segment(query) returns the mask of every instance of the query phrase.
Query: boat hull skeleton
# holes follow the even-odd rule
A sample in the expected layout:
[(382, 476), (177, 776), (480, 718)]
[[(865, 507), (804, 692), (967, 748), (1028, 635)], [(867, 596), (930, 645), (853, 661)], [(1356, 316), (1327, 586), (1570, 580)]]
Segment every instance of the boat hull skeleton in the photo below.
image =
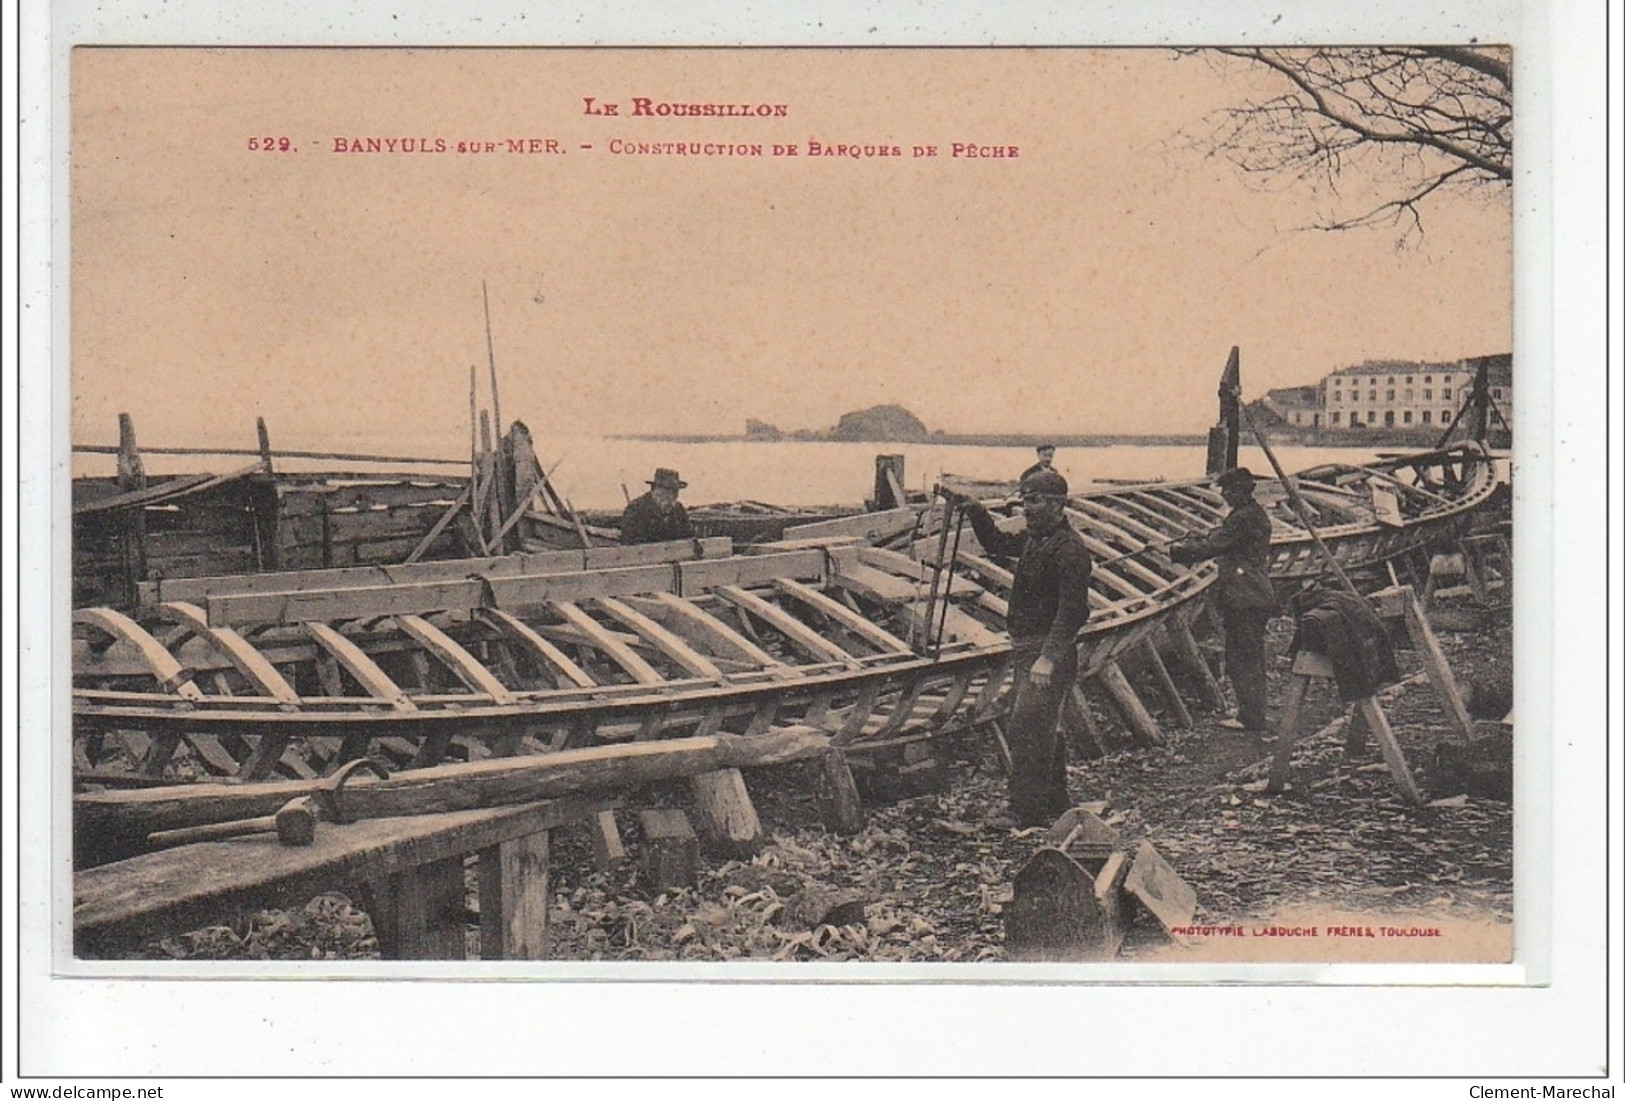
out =
[[(1004, 626), (1011, 574), (968, 549), (958, 557), (945, 600), (925, 623), (934, 563), (835, 532), (732, 555), (723, 540), (411, 565), (164, 581), (142, 586), (142, 605), (127, 615), (105, 608), (75, 612), (73, 715), (77, 766), (103, 777), (116, 762), (152, 779), (173, 775), (178, 753), (209, 774), (256, 780), (319, 774), (360, 755), (379, 755), (400, 767), (630, 741), (724, 733), (758, 734), (793, 723), (825, 729), (837, 745), (859, 753), (1000, 717), (1011, 693), (1010, 644)], [(1153, 553), (1144, 560), (1097, 568), (1083, 644), (1085, 674), (1092, 676), (1182, 608), (1187, 616), (1215, 576), (1212, 565), (1186, 567)], [(1168, 539), (1173, 525), (1092, 503), (1091, 514), (1114, 518), (1110, 547)]]

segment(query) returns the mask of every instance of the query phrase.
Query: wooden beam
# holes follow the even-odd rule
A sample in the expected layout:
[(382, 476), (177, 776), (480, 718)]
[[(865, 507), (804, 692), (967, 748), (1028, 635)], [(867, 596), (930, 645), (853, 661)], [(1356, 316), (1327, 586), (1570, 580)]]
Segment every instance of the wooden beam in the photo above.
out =
[(395, 616), (395, 622), (406, 634), (432, 654), (472, 691), (488, 695), (494, 704), (505, 706), (515, 703), (514, 694), (463, 647), (437, 627), (416, 615)]
[(719, 681), (725, 679), (721, 670), (709, 659), (695, 650), (675, 634), (653, 619), (616, 598), (601, 598), (596, 603), (610, 616), (635, 632), (647, 643), (657, 649), (693, 676)]
[(886, 652), (907, 654), (913, 652), (907, 643), (827, 595), (800, 582), (785, 577), (775, 580), (775, 586), (779, 592), (798, 601)]
[(523, 837), (510, 839), (478, 852), (478, 868), (482, 959), (546, 959), (549, 894), (549, 832), (543, 829)]
[(717, 595), (744, 611), (748, 612), (782, 634), (794, 645), (815, 661), (835, 661), (854, 666), (859, 664), (853, 655), (826, 639), (804, 623), (783, 610), (758, 596), (736, 586), (726, 585), (716, 589)]
[(1097, 673), (1097, 678), (1119, 708), (1130, 730), (1138, 741), (1154, 746), (1162, 746), (1166, 742), (1156, 722), (1137, 695), (1115, 660), (1108, 660)]
[(883, 511), (857, 514), (852, 516), (812, 522), (785, 528), (785, 539), (799, 539), (855, 536), (870, 541), (878, 541), (911, 529), (917, 520), (917, 511), (911, 507), (901, 507)]
[(1289, 781), (1292, 755), (1300, 735), (1301, 715), (1313, 677), (1297, 673), (1292, 678), (1276, 729), (1276, 741), (1268, 778), (1268, 790), (1275, 792), (1283, 790)]
[(697, 774), (688, 779), (701, 832), (705, 837), (709, 847), (730, 859), (748, 859), (761, 849), (764, 839), (760, 821), (752, 803), (741, 772), (737, 768)]
[(584, 610), (569, 601), (550, 601), (548, 607), (591, 640), (593, 645), (608, 656), (640, 684), (652, 685), (665, 683), (664, 678), (640, 656), (619, 639), (613, 636)]
[(95, 627), (113, 640), (127, 642), (136, 647), (162, 691), (188, 700), (201, 701), (205, 694), (192, 681), (192, 676), (160, 642), (132, 619), (120, 612), (105, 607), (74, 610), (72, 618), (74, 624)]
[(1189, 622), (1176, 612), (1164, 619), (1164, 626), (1177, 651), (1190, 670), (1197, 675), (1200, 689), (1208, 707), (1217, 708), (1223, 706), (1223, 695), (1222, 690), (1192, 632)]
[(1408, 587), (1402, 587), (1406, 627), (1413, 644), (1422, 660), (1428, 678), (1447, 720), (1464, 744), (1473, 738), (1473, 724), (1447, 660), (1413, 590)]
[(193, 604), (182, 602), (168, 602), (158, 606), (158, 613), (174, 622), (182, 624), (222, 655), (258, 690), (283, 705), (296, 708), (301, 704), (298, 694), (275, 667), (231, 627), (210, 627), (205, 611)]
[(682, 562), (676, 567), (680, 581), (679, 595), (691, 597), (703, 592), (728, 586), (745, 588), (770, 584), (782, 577), (821, 582), (825, 571), (825, 555), (823, 550), (813, 549), (762, 555), (743, 556), (713, 561)]
[(1177, 688), (1152, 639), (1148, 635), (1141, 645), (1141, 649), (1156, 678), (1163, 695), (1181, 728), (1190, 729), (1193, 725), (1192, 716), (1178, 692)]
[(1382, 709), (1374, 697), (1367, 697), (1357, 703), (1368, 728), (1375, 737), (1391, 776), (1404, 795), (1414, 804), (1421, 805), (1424, 799), (1410, 771), (1402, 751)]
[(598, 687), (597, 682), (559, 648), (511, 613), (498, 609), (483, 609), (476, 613), (476, 618), (499, 632), (506, 638), (524, 647), (576, 687), (588, 689)]
[(662, 621), (665, 626), (719, 656), (746, 663), (760, 668), (791, 672), (793, 668), (772, 655), (718, 617), (710, 614), (686, 599), (667, 592), (648, 597), (628, 597), (625, 602)]
[(317, 644), (350, 673), (371, 697), (388, 704), (397, 711), (406, 712), (417, 711), (416, 706), (382, 669), (353, 642), (325, 623), (310, 622), (305, 624), (306, 631)]

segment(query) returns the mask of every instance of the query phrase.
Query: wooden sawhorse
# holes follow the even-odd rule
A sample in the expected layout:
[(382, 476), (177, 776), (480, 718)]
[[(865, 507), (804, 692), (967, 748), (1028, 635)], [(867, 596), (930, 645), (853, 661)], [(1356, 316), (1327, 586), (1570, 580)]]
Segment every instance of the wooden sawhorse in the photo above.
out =
[(465, 959), (463, 858), (477, 856), (482, 959), (544, 959), (547, 921), (549, 830), (610, 808), (613, 799), (569, 798), (510, 806), (319, 825), (311, 846), (285, 846), (272, 833), (190, 844), (89, 868), (74, 874), (75, 955), (111, 955), (140, 940), (225, 920), (247, 908), (298, 905), (327, 890), (354, 891), (371, 915), (383, 957), (398, 959)]
[[(1278, 736), (1268, 778), (1268, 791), (1281, 791), (1288, 780), (1293, 750), (1300, 736), (1302, 709), (1313, 681), (1333, 678), (1331, 659), (1322, 654), (1300, 651), (1295, 658), (1292, 670), (1293, 676), (1280, 720)], [(1367, 727), (1374, 735), (1390, 773), (1400, 790), (1412, 803), (1420, 804), (1424, 801), (1381, 706), (1374, 695), (1356, 701), (1355, 706)]]

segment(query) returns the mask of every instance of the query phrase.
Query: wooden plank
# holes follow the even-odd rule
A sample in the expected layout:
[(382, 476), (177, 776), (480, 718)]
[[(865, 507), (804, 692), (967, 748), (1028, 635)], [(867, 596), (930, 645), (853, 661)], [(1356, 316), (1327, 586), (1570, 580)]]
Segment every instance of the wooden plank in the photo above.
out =
[(238, 671), (264, 694), (289, 707), (298, 707), (300, 701), (296, 692), (277, 669), (232, 628), (210, 626), (205, 612), (195, 605), (183, 602), (167, 602), (159, 606), (160, 613), (172, 621), (183, 624), (227, 659)]
[(961, 609), (951, 604), (938, 606), (933, 615), (939, 622), (927, 625), (924, 621), (926, 601), (919, 601), (906, 609), (906, 615), (917, 631), (929, 629), (934, 637), (939, 625), (941, 626), (941, 640), (944, 645), (966, 643), (980, 649), (987, 649), (1008, 646), (1009, 642), (1008, 636), (990, 629)]
[(382, 669), (353, 642), (325, 623), (311, 622), (304, 625), (311, 638), (352, 675), (371, 697), (387, 704), (397, 711), (404, 712), (417, 711), (416, 706)]
[(105, 607), (74, 610), (72, 618), (73, 624), (94, 627), (114, 640), (132, 644), (141, 656), (160, 688), (165, 692), (187, 700), (201, 701), (205, 694), (192, 681), (192, 676), (159, 641), (132, 619), (120, 612)]
[(716, 589), (717, 595), (759, 619), (782, 634), (795, 646), (816, 661), (835, 661), (854, 666), (858, 664), (853, 655), (823, 637), (800, 620), (762, 598), (733, 585), (725, 585)]
[(729, 537), (711, 537), (702, 539), (690, 539), (626, 546), (596, 547), (584, 551), (585, 568), (590, 569), (614, 568), (643, 565), (666, 564), (689, 561), (699, 558), (708, 559), (729, 557), (733, 552), (732, 541)]
[(583, 609), (567, 601), (550, 601), (548, 607), (589, 639), (595, 647), (603, 652), (640, 684), (652, 685), (665, 683), (664, 678), (640, 656), (623, 642), (609, 633)]
[(921, 581), (909, 580), (856, 561), (842, 562), (830, 582), (867, 599), (886, 605), (899, 605), (925, 601), (927, 593)]
[(549, 833), (544, 829), (525, 837), (512, 839), (480, 851), (478, 861), (482, 959), (532, 960), (546, 958), (549, 891)]
[(569, 573), (492, 578), (488, 581), (496, 606), (509, 609), (540, 606), (553, 602), (579, 603), (601, 598), (677, 591), (676, 565), (637, 566)]
[(917, 520), (917, 511), (910, 506), (882, 511), (857, 514), (852, 516), (812, 522), (785, 528), (785, 539), (801, 539), (855, 536), (872, 542), (879, 541), (912, 529)]
[(556, 646), (509, 612), (498, 609), (484, 609), (475, 614), (477, 618), (498, 631), (505, 637), (523, 646), (554, 670), (562, 674), (567, 681), (579, 688), (597, 688), (597, 682)]
[(1007, 591), (1013, 588), (1014, 580), (1013, 572), (998, 565), (986, 558), (961, 550), (957, 557), (958, 561), (962, 563), (984, 578), (997, 584)]
[(1287, 695), (1276, 729), (1277, 738), (1272, 758), (1268, 779), (1268, 790), (1277, 792), (1283, 790), (1289, 781), (1292, 755), (1300, 735), (1303, 707), (1313, 678), (1306, 674), (1295, 674), (1287, 689)]
[(802, 583), (788, 578), (778, 578), (774, 584), (779, 592), (800, 602), (876, 646), (884, 652), (901, 653), (913, 653), (907, 643), (846, 606), (830, 598), (825, 594)]
[(1174, 929), (1192, 924), (1196, 910), (1196, 894), (1149, 842), (1141, 840), (1123, 886), (1124, 890), (1135, 896), (1171, 935)]
[(336, 885), (388, 875), (404, 868), (476, 851), (589, 816), (610, 803), (601, 798), (563, 800), (399, 818), (374, 818), (345, 825), (319, 824), (312, 846), (283, 846), (272, 836), (249, 837), (181, 846), (75, 872), (73, 917), (76, 942), (95, 937), (156, 935), (207, 924), (240, 908), (291, 899), (301, 902)]
[(715, 561), (683, 562), (676, 567), (680, 580), (679, 595), (692, 597), (702, 592), (728, 587), (745, 588), (769, 584), (781, 577), (803, 580), (821, 581), (825, 570), (825, 555), (820, 549), (755, 556), (743, 556)]
[(490, 696), (492, 702), (500, 706), (512, 705), (515, 701), (513, 693), (463, 647), (434, 625), (416, 615), (395, 616), (395, 621), (402, 630), (438, 659), (472, 691)]
[(610, 616), (637, 633), (645, 642), (659, 650), (693, 676), (719, 681), (725, 679), (722, 671), (709, 659), (695, 650), (675, 634), (659, 623), (627, 604), (613, 598), (602, 598), (596, 602)]
[(487, 589), (477, 578), (419, 583), (298, 592), (274, 592), (212, 595), (207, 598), (208, 619), (212, 625), (227, 626), (242, 624), (288, 624), (313, 621), (370, 618), (448, 610), (466, 611), (488, 605)]
[(1191, 630), (1190, 623), (1180, 614), (1176, 613), (1163, 620), (1168, 634), (1184, 663), (1198, 678), (1198, 683), (1206, 704), (1210, 707), (1217, 708), (1223, 706), (1223, 692)]
[(1163, 695), (1181, 728), (1190, 729), (1193, 725), (1192, 716), (1178, 692), (1177, 688), (1152, 639), (1148, 636), (1141, 644), (1141, 650), (1154, 674)]

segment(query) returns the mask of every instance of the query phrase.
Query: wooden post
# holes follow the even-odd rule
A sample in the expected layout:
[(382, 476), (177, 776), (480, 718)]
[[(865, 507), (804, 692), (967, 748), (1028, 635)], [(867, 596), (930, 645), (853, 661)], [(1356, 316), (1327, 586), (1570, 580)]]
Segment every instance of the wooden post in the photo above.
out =
[(1307, 673), (1295, 673), (1288, 688), (1288, 692), (1277, 727), (1277, 738), (1268, 778), (1268, 790), (1275, 792), (1283, 790), (1289, 778), (1291, 758), (1300, 733), (1302, 709), (1313, 677)]
[(545, 959), (549, 886), (549, 831), (541, 830), (526, 837), (517, 838), (480, 851), (478, 859), (482, 959)]
[[(124, 590), (120, 595), (125, 604), (134, 605), (138, 600), (138, 583), (146, 579), (147, 571), (145, 556), (145, 510), (139, 507), (128, 509), (122, 525), (121, 544)], [(119, 448), (117, 460), (117, 482), (121, 492), (130, 492), (147, 488), (147, 478), (137, 444), (131, 416), (127, 413), (119, 413)]]
[(837, 749), (825, 755), (822, 762), (818, 801), (824, 826), (836, 833), (845, 835), (856, 833), (862, 829), (866, 818), (855, 780), (845, 753)]
[(1148, 663), (1168, 704), (1181, 728), (1190, 729), (1193, 725), (1192, 716), (1178, 692), (1174, 682), (1153, 641), (1149, 637), (1141, 644)]
[(626, 859), (627, 855), (613, 810), (605, 810), (594, 815), (589, 824), (594, 855), (594, 864), (597, 871), (604, 872)]
[(699, 825), (709, 847), (731, 858), (748, 858), (760, 850), (763, 844), (762, 828), (739, 768), (732, 768), (694, 775), (689, 781)]
[(697, 881), (698, 839), (685, 814), (681, 810), (652, 809), (639, 812), (639, 821), (643, 837), (641, 868), (642, 877), (648, 888), (656, 892), (695, 885)]
[(1166, 629), (1176, 651), (1189, 669), (1197, 675), (1199, 688), (1206, 704), (1215, 709), (1223, 707), (1223, 695), (1222, 690), (1198, 644), (1191, 630), (1190, 624), (1177, 613), (1166, 618)]
[(1087, 743), (1086, 748), (1091, 756), (1105, 756), (1106, 746), (1098, 726), (1089, 708), (1080, 683), (1075, 680), (1063, 702), (1063, 715), (1070, 713), (1076, 716), (1082, 737)]
[(1473, 735), (1473, 724), (1447, 661), (1415, 594), (1409, 587), (1401, 587), (1407, 630), (1422, 660), (1428, 678), (1447, 720), (1463, 742), (1470, 741)]
[(400, 959), (462, 959), (467, 957), (463, 926), (464, 898), (462, 857), (453, 856), (425, 864), (404, 868), (394, 875), (395, 940)]
[(1424, 801), (1384, 713), (1374, 697), (1368, 697), (1358, 702), (1359, 707), (1368, 727), (1374, 735), (1392, 777), (1401, 790), (1412, 803), (1419, 805)]
[(1112, 659), (1100, 667), (1097, 678), (1118, 707), (1127, 725), (1137, 740), (1149, 746), (1162, 746), (1166, 742), (1156, 722), (1137, 695), (1116, 661)]

